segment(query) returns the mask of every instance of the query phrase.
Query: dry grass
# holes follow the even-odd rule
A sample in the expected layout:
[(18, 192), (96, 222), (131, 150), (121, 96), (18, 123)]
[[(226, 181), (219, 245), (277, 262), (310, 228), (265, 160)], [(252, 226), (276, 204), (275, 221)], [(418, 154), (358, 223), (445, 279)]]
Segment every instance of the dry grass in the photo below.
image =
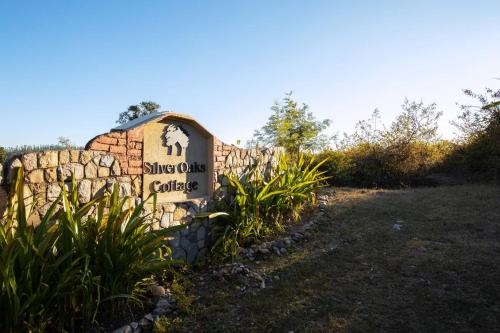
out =
[[(212, 280), (204, 270), (193, 274), (190, 291), (196, 299), (190, 312), (180, 318), (182, 325), (176, 330), (186, 332), (441, 332), (500, 331), (500, 187), (466, 185), (462, 186), (389, 191), (337, 189), (335, 199), (330, 208), (330, 215), (309, 238), (284, 257), (277, 257), (254, 265), (261, 272), (275, 281), (265, 289), (241, 292), (235, 285)], [(395, 223), (402, 225), (400, 231), (393, 228)]]

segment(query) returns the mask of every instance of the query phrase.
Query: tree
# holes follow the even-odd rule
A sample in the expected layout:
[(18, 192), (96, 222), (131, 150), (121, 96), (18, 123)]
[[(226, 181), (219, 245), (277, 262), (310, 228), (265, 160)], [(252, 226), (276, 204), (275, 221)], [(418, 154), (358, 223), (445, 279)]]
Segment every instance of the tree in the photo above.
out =
[(460, 142), (469, 142), (474, 140), (475, 138), (486, 130), (490, 124), (497, 122), (500, 118), (500, 89), (496, 90), (487, 87), (484, 94), (476, 93), (467, 89), (463, 90), (464, 94), (478, 101), (480, 105), (458, 105), (462, 111), (457, 120), (451, 122), (458, 130), (457, 136)]
[(117, 123), (124, 124), (134, 119), (153, 113), (158, 111), (161, 106), (155, 102), (149, 101), (143, 101), (137, 105), (132, 105), (128, 107), (127, 111), (120, 113)]
[[(3, 163), (7, 158), (7, 150), (3, 147), (0, 146), (0, 163)], [(2, 176), (0, 173), (0, 177)]]
[(327, 146), (330, 140), (328, 136), (322, 133), (330, 124), (330, 120), (326, 119), (321, 121), (316, 120), (308, 106), (304, 104), (300, 107), (292, 98), (292, 92), (286, 94), (282, 102), (283, 103), (275, 102), (271, 109), (272, 113), (267, 122), (260, 130), (256, 130), (254, 134), (253, 140), (248, 143), (266, 146), (272, 146), (283, 147), (288, 152), (292, 154), (297, 154), (302, 151), (317, 151)]
[(61, 136), (57, 138), (58, 142), (58, 145), (66, 148), (69, 149), (72, 147), (73, 147), (73, 145), (70, 140), (70, 139), (66, 137)]
[(384, 142), (388, 145), (405, 145), (417, 142), (430, 143), (436, 141), (438, 138), (437, 129), (438, 131), (438, 119), (443, 115), (443, 111), (437, 111), (437, 107), (436, 102), (425, 106), (422, 101), (418, 102), (412, 101), (411, 103), (406, 97), (402, 107), (401, 105), (403, 111), (391, 125), (389, 129), (383, 131)]

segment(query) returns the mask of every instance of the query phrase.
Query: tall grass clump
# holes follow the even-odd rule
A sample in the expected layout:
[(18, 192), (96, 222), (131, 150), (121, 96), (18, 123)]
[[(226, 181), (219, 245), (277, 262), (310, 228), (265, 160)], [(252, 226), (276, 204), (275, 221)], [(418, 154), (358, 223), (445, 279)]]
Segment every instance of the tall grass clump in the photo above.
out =
[(313, 160), (307, 161), (301, 154), (296, 160), (285, 154), (281, 154), (276, 163), (268, 172), (264, 172), (264, 167), (260, 161), (246, 167), (241, 174), (230, 173), (223, 175), (229, 180), (229, 187), (230, 201), (225, 212), (208, 215), (214, 219), (211, 231), (214, 242), (212, 248), (212, 252), (216, 258), (223, 259), (236, 256), (239, 247), (283, 228), (286, 221), (297, 220), (300, 213), (306, 204), (315, 202), (315, 191), (323, 186), (328, 177), (324, 176), (325, 172), (317, 170), (325, 161), (318, 163)]
[(63, 190), (59, 197), (50, 207), (37, 226), (28, 224), (29, 212), (24, 204), (23, 181), (22, 169), (18, 169), (11, 189), (7, 212), (0, 225), (0, 327), (3, 332), (35, 332), (73, 330), (88, 326), (97, 319), (104, 308), (117, 312), (124, 309), (130, 302), (141, 303), (140, 295), (144, 294), (148, 280), (154, 274), (160, 273), (171, 265), (171, 260), (165, 256), (171, 252), (164, 239), (174, 229), (150, 230), (153, 219), (141, 215), (145, 203), (135, 206), (129, 204), (129, 198), (118, 198), (119, 189), (116, 183), (112, 192), (85, 204), (79, 204), (75, 181), (67, 192), (63, 183)]

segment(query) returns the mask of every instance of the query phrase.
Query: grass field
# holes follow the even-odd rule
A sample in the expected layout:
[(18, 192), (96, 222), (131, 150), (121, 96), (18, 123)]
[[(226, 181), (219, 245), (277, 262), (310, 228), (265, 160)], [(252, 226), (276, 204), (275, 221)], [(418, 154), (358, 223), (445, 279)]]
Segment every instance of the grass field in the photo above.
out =
[[(371, 190), (329, 189), (336, 194), (330, 204), (328, 217), (305, 240), (294, 247), (288, 255), (250, 264), (261, 274), (271, 278), (273, 282), (262, 289), (240, 291), (234, 284), (213, 279), (206, 270), (194, 272), (190, 277), (189, 296), (194, 300), (189, 311), (180, 316), (176, 331), (187, 332), (440, 332), (487, 332), (500, 331), (500, 188), (477, 185), (464, 185), (451, 187), (424, 188), (412, 190)], [(400, 225), (399, 231), (393, 224)]]

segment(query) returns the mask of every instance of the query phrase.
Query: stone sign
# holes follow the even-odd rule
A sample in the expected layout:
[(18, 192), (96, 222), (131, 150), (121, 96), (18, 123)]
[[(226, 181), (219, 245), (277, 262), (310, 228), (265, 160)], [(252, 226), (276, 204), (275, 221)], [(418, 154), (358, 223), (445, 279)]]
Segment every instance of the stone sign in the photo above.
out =
[(196, 127), (192, 124), (181, 120), (173, 120), (168, 118), (159, 122), (148, 123), (144, 128), (143, 171), (143, 198), (147, 198), (152, 193), (157, 193), (157, 199), (158, 203), (177, 202), (182, 202), (186, 200), (209, 197), (210, 193), (211, 158), (213, 151), (210, 135), (201, 129)]

